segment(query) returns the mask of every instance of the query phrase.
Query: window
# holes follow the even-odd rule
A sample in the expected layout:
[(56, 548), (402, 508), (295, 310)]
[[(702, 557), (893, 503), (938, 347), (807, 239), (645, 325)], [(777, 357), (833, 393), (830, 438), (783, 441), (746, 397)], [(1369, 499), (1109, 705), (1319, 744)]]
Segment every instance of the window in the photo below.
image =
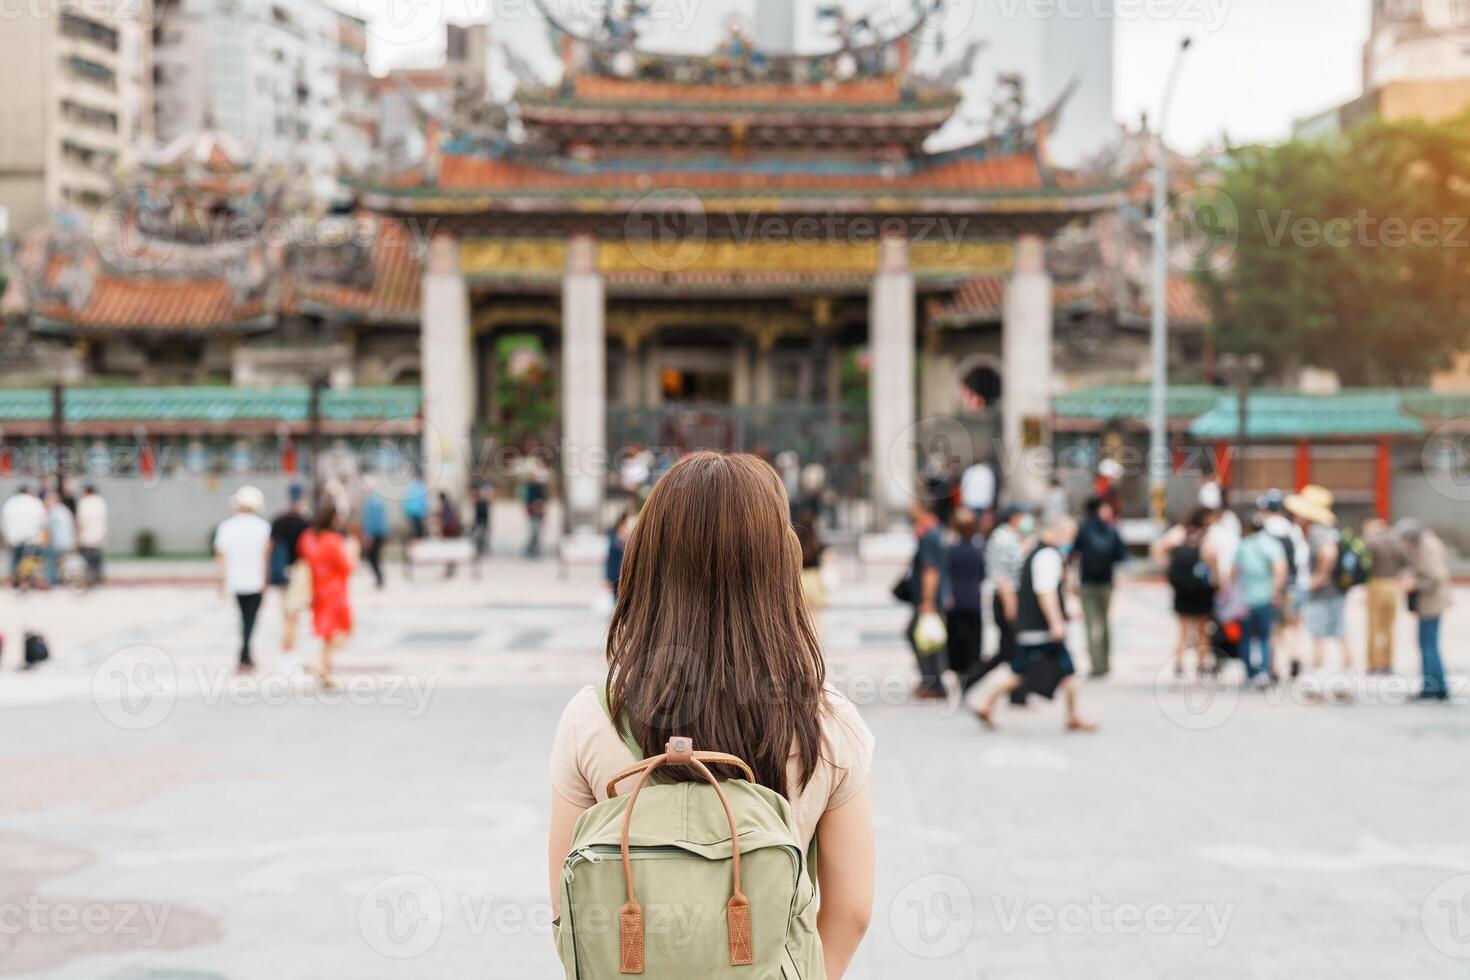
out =
[(70, 13), (62, 13), (60, 20), (61, 32), (66, 36), (96, 43), (114, 51), (118, 49), (118, 32), (98, 22)]

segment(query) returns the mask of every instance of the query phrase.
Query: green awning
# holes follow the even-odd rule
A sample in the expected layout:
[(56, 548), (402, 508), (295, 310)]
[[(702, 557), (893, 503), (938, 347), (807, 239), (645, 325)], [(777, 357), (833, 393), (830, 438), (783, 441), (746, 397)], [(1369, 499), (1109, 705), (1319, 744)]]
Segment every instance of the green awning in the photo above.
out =
[[(67, 423), (132, 421), (225, 423), (251, 421), (295, 423), (309, 420), (310, 390), (303, 386), (252, 388), (221, 386), (179, 386), (175, 387), (113, 387), (69, 388), (64, 391), (64, 412)], [(353, 387), (323, 391), (321, 409), (323, 419), (336, 422), (354, 422), (412, 418), (421, 410), (421, 391), (415, 387)], [(34, 422), (50, 420), (52, 412), (52, 392), (44, 387), (0, 390), (0, 422)]]
[[(1252, 439), (1281, 439), (1420, 434), (1426, 430), (1424, 422), (1405, 410), (1405, 396), (1399, 392), (1379, 390), (1349, 391), (1328, 395), (1310, 395), (1271, 393), (1250, 395), (1247, 404), (1247, 436)], [(1238, 398), (1228, 395), (1219, 397), (1212, 408), (1194, 421), (1189, 430), (1192, 436), (1205, 439), (1232, 439), (1239, 435)]]
[[(1151, 394), (1150, 386), (1121, 384), (1096, 386), (1058, 395), (1053, 398), (1053, 413), (1060, 418), (1093, 420), (1101, 422), (1124, 421), (1147, 421), (1150, 412)], [(1167, 390), (1166, 413), (1171, 418), (1194, 419), (1210, 410), (1220, 396), (1220, 389), (1203, 385), (1174, 385)]]

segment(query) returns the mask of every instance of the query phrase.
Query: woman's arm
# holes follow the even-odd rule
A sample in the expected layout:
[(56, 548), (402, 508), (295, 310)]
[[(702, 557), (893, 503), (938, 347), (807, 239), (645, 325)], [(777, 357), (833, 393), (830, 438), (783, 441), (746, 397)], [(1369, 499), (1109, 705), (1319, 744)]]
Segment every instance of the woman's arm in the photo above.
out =
[(559, 890), (561, 874), (571, 847), (573, 832), (576, 822), (585, 809), (565, 799), (553, 789), (548, 845), (550, 896), (553, 918), (559, 916)]
[(869, 791), (866, 785), (857, 795), (840, 807), (825, 813), (818, 824), (817, 837), (819, 841), (817, 869), (820, 894), (818, 930), (822, 943), (828, 980), (841, 980), (867, 930), (872, 914), (875, 885), (875, 844)]

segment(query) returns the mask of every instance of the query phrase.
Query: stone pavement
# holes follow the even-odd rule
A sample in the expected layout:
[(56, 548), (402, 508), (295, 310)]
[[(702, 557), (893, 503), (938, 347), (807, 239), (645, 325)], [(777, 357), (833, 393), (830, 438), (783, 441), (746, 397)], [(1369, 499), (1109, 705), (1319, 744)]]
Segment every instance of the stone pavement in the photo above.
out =
[[(480, 977), (511, 980), (559, 976), (548, 936), (544, 839), (547, 752), (561, 707), (578, 686), (597, 678), (603, 625), (594, 570), (498, 561), (484, 580), (395, 582), (382, 594), (358, 581), (359, 634), (342, 661), (346, 690), (334, 698), (276, 675), (277, 608), (267, 605), (257, 649), (264, 671), (248, 683), (232, 680), (234, 609), (206, 586), (186, 584), (0, 598), (0, 626), (9, 641), (0, 662), (0, 974), (84, 980), (273, 980)], [(834, 678), (853, 694), (879, 741), (873, 781), (880, 850), (879, 896), (872, 929), (850, 976), (862, 979), (1449, 977), (1470, 976), (1470, 786), (1463, 763), (1470, 740), (1470, 697), (1442, 707), (1402, 704), (1407, 686), (1363, 686), (1354, 704), (1328, 705), (1173, 680), (1165, 668), (1171, 637), (1164, 589), (1132, 584), (1117, 596), (1118, 667), (1110, 680), (1085, 685), (1085, 709), (1105, 725), (1097, 736), (1065, 736), (1052, 706), (1002, 714), (1004, 732), (989, 735), (953, 706), (908, 703), (909, 663), (899, 635), (904, 613), (885, 599), (891, 571), (850, 569), (823, 626)], [(15, 671), (21, 622), (48, 634), (57, 660), (34, 674)], [(1444, 629), (1457, 681), (1470, 672), (1470, 594)], [(1412, 674), (1414, 654), (1404, 620), (1398, 668)]]

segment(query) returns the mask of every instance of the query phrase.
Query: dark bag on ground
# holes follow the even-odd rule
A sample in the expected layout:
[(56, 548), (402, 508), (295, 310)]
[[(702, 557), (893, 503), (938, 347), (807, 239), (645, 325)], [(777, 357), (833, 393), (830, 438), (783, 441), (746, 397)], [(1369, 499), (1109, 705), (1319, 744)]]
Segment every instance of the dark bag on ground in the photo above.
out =
[(33, 633), (26, 633), (24, 643), (24, 654), (25, 664), (28, 668), (45, 661), (49, 658), (49, 649), (45, 641), (40, 635)]

